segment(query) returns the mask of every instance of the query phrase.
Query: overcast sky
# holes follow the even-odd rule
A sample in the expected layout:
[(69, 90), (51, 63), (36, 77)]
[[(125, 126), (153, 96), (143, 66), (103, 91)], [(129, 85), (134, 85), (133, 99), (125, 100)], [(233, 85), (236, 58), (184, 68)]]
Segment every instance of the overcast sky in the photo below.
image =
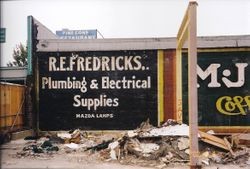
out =
[[(12, 60), (12, 54), (13, 50), (17, 44), (22, 43), (26, 44), (27, 34), (27, 16), (31, 15), (47, 27), (54, 32), (63, 28), (76, 29), (98, 29), (105, 38), (118, 38), (161, 37), (176, 37), (181, 22), (188, 4), (189, 0), (11, 0), (5, 1), (1, 0), (1, 27), (6, 28), (6, 43), (1, 43), (1, 66), (6, 66), (6, 63)], [(198, 36), (242, 35), (250, 34), (250, 0), (197, 0), (198, 4), (198, 29)]]

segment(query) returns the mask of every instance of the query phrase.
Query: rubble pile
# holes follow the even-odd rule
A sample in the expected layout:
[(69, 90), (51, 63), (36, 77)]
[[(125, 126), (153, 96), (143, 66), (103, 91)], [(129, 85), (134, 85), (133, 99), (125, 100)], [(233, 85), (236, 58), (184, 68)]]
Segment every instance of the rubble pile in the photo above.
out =
[[(189, 162), (189, 126), (183, 124), (179, 124), (173, 120), (169, 120), (158, 128), (149, 124), (149, 121), (143, 122), (139, 128), (128, 132), (122, 137), (116, 139), (108, 145), (107, 141), (96, 146), (107, 145), (101, 149), (96, 149), (93, 147), (89, 147), (88, 150), (100, 151), (101, 158), (108, 161), (111, 160), (117, 160), (120, 162), (124, 162), (128, 163), (132, 162), (137, 164), (141, 162), (143, 164), (147, 163), (161, 166), (178, 163), (179, 164), (185, 164)], [(249, 165), (250, 159), (250, 149), (244, 146), (240, 147), (235, 144), (233, 139), (225, 137), (223, 139), (210, 134), (199, 131), (199, 139), (200, 161), (203, 165), (218, 164), (229, 164), (227, 163)], [(228, 140), (232, 142), (230, 144)]]
[(44, 140), (42, 139), (38, 141), (33, 141), (27, 142), (25, 146), (23, 147), (22, 151), (18, 152), (17, 151), (16, 157), (20, 158), (27, 157), (46, 157), (51, 156), (57, 152), (58, 150), (59, 152), (59, 147), (55, 145), (54, 145), (48, 140)]
[[(189, 127), (184, 124), (179, 124), (173, 120), (169, 120), (158, 128), (153, 126), (147, 121), (142, 123), (139, 128), (122, 133), (111, 135), (107, 134), (98, 134), (88, 133), (80, 130), (76, 130), (68, 132), (61, 132), (54, 134), (48, 133), (45, 138), (42, 138), (25, 146), (22, 151), (17, 154), (19, 157), (40, 154), (48, 154), (50, 155), (59, 151), (63, 153), (71, 153), (75, 152), (82, 153), (89, 153), (90, 155), (97, 154), (100, 159), (106, 161), (116, 161), (127, 164), (135, 164), (145, 166), (154, 166), (160, 168), (162, 168), (167, 165), (174, 164), (187, 164), (189, 161)], [(233, 136), (232, 138), (228, 137), (220, 138), (208, 133), (206, 133), (199, 131), (199, 138), (200, 162), (204, 165), (210, 165), (214, 163), (221, 164), (229, 164), (227, 163), (237, 164), (250, 165), (250, 148), (244, 146), (240, 146), (235, 142)]]

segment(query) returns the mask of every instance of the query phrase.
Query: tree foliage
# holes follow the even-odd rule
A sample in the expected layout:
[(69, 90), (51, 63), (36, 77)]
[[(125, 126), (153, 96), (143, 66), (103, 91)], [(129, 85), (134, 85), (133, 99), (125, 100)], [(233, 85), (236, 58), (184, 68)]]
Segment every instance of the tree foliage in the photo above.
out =
[(7, 63), (7, 66), (10, 67), (23, 67), (27, 66), (27, 47), (21, 43), (19, 44), (18, 44), (14, 50), (12, 55), (14, 60), (14, 61)]

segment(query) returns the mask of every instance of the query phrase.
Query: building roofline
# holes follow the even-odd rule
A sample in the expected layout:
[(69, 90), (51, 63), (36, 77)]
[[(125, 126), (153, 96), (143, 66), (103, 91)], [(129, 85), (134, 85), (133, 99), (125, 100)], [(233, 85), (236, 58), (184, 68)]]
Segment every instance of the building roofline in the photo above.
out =
[[(176, 49), (176, 38), (172, 37), (167, 38), (123, 38), (101, 39), (96, 39), (76, 40), (72, 40), (50, 39), (43, 39), (39, 40), (39, 42), (37, 46), (38, 52), (42, 52), (65, 51), (101, 51), (124, 50), (133, 50), (168, 49)], [(238, 35), (236, 36), (218, 36), (198, 37), (197, 42), (197, 48), (223, 48), (250, 47), (250, 35)], [(185, 43), (184, 48), (188, 47)]]
[[(65, 39), (61, 39), (56, 35), (48, 28), (33, 17), (32, 17), (37, 28), (37, 38), (38, 42), (36, 46), (38, 52), (55, 52), (59, 51), (61, 52), (66, 51), (70, 52), (77, 51), (101, 51), (124, 50), (146, 50), (153, 49), (151, 50), (164, 49), (176, 49), (177, 42), (176, 41), (176, 37), (163, 37), (141, 38), (120, 38), (98, 39), (71, 40)], [(232, 47), (230, 48), (241, 47), (250, 47), (250, 35), (233, 35), (227, 36), (202, 36), (198, 37), (197, 42), (197, 48), (227, 48)], [(188, 45), (184, 46), (184, 48)]]
[(0, 70), (24, 70), (28, 68), (26, 67), (14, 67), (2, 66), (1, 68), (0, 66)]

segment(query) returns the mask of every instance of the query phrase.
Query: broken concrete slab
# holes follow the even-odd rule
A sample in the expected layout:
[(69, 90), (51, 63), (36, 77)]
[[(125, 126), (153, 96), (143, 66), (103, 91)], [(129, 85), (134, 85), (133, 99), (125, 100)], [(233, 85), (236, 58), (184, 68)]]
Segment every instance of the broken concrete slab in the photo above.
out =
[(189, 136), (189, 126), (188, 126), (185, 124), (178, 124), (173, 126), (169, 126), (158, 128), (154, 128), (152, 129), (148, 132), (143, 134), (143, 136)]
[(178, 146), (179, 150), (185, 150), (189, 148), (189, 138), (184, 137), (180, 137), (179, 139), (178, 137)]

